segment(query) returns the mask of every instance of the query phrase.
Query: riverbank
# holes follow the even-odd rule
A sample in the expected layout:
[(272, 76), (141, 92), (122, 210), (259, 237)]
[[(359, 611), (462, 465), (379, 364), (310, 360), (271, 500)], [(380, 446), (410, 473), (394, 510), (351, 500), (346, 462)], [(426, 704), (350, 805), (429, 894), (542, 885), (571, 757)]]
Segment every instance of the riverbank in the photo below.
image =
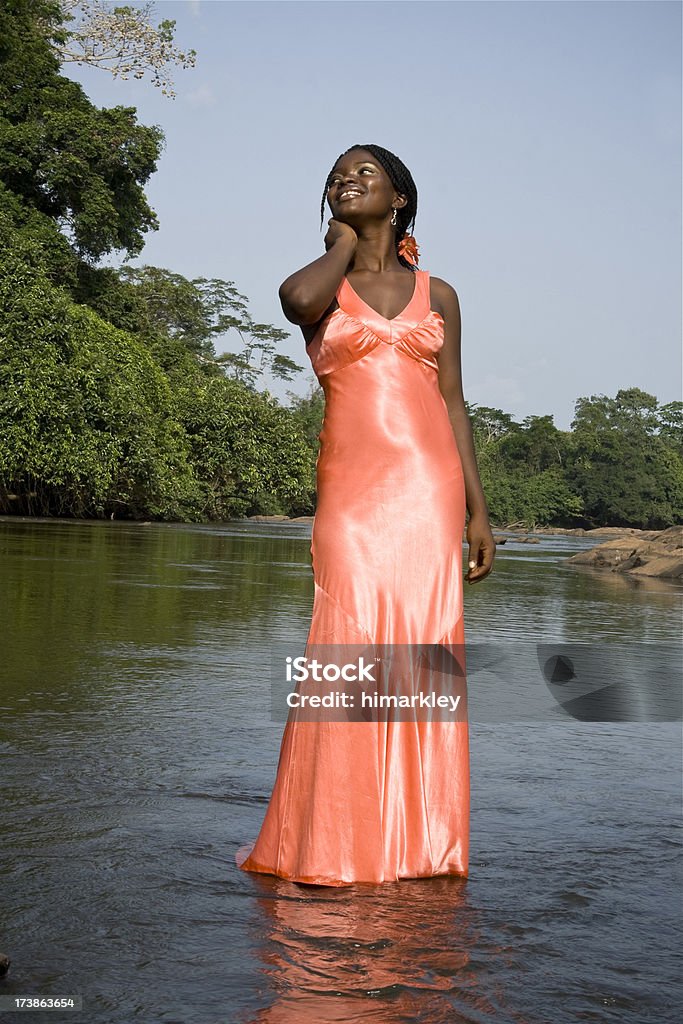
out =
[[(532, 531), (523, 526), (517, 524), (505, 527), (493, 527), (494, 536), (516, 535), (554, 535), (585, 536), (589, 537), (633, 535), (643, 539), (653, 539), (667, 531), (647, 531), (636, 528), (622, 527), (600, 527), (588, 529), (584, 528), (565, 528), (554, 526), (537, 526)], [(250, 521), (258, 522), (289, 523), (298, 523), (313, 522), (315, 516), (307, 515), (292, 517), (281, 514), (268, 515), (256, 514), (244, 518)], [(667, 528), (683, 530), (683, 525)]]

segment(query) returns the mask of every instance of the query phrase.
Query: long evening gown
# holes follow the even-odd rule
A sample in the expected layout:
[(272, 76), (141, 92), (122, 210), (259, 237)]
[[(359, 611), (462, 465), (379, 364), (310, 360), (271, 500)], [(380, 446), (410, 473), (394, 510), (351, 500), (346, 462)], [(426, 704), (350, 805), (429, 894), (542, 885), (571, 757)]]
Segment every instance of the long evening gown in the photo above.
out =
[[(311, 543), (314, 597), (308, 643), (359, 643), (464, 645), (462, 543), (466, 506), (462, 465), (447, 409), (438, 384), (437, 354), (443, 343), (444, 319), (431, 308), (429, 272), (416, 270), (413, 298), (398, 316), (388, 321), (363, 301), (345, 276), (337, 292), (338, 308), (325, 318), (307, 350), (326, 397), (317, 468), (317, 504)], [(239, 848), (235, 856), (238, 867), (299, 882), (335, 886), (451, 874), (468, 875), (469, 805), (469, 754), (467, 714), (458, 721), (301, 721), (295, 708), (285, 725), (272, 795), (257, 840)]]

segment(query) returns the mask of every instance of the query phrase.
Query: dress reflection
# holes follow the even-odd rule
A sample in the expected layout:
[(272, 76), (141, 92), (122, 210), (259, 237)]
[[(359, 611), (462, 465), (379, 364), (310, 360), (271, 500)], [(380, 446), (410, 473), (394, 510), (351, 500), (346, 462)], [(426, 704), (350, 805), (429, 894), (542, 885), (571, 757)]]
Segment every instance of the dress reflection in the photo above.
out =
[(365, 1024), (399, 1024), (403, 1021), (425, 1020), (433, 1024), (453, 1024), (467, 1007), (486, 1013), (493, 1009), (478, 993), (477, 972), (470, 967), (470, 952), (478, 938), (472, 927), (466, 892), (466, 880), (454, 875), (429, 879), (405, 880), (380, 886), (356, 886), (340, 889), (303, 886), (276, 878), (261, 877), (257, 880), (263, 932), (261, 958), (275, 999), (271, 1005), (242, 1019), (239, 1024), (315, 1024), (361, 1021)]

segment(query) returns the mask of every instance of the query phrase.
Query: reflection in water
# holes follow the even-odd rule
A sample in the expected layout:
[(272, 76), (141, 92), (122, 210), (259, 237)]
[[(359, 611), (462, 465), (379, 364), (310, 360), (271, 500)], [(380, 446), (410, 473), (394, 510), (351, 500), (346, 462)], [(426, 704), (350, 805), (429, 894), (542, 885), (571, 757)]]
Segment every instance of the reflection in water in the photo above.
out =
[[(467, 899), (467, 880), (453, 876), (408, 880), (376, 886), (324, 887), (301, 885), (270, 876), (254, 876), (261, 916), (256, 929), (269, 988), (276, 1001), (256, 1014), (245, 1015), (240, 1024), (320, 1024), (361, 1021), (365, 1024), (398, 1024), (420, 1020), (436, 1024), (453, 1024), (459, 1020), (493, 1020), (504, 1010), (506, 1020), (523, 1021), (503, 1005), (494, 1007), (478, 983), (479, 971), (471, 959), (482, 938), (473, 924), (475, 914)], [(501, 953), (488, 945), (487, 956)]]

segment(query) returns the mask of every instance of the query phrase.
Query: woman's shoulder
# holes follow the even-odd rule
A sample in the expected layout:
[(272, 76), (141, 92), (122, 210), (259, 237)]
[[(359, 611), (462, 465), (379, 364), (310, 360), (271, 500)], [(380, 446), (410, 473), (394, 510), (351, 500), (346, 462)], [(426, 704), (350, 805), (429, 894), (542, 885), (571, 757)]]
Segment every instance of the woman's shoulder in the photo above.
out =
[(430, 291), (432, 303), (432, 308), (436, 308), (446, 319), (449, 315), (459, 315), (459, 301), (457, 293), (454, 287), (443, 279), (433, 275), (430, 272), (429, 277)]

